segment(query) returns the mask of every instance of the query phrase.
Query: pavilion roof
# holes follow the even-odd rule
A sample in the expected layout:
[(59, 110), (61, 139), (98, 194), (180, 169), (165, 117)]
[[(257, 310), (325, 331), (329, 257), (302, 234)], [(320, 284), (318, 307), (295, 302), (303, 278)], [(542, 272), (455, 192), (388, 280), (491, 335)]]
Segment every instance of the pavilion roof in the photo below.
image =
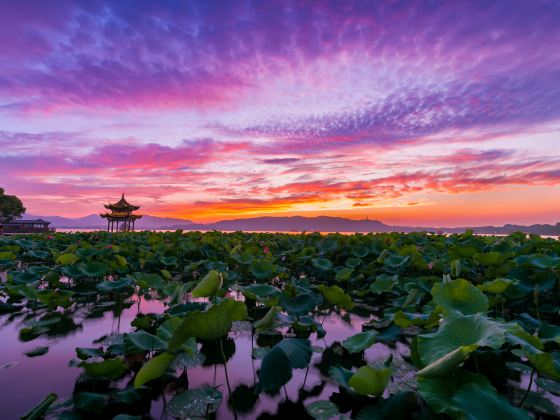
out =
[(130, 212), (135, 210), (139, 210), (140, 206), (133, 205), (127, 202), (125, 198), (123, 192), (121, 199), (117, 202), (104, 205), (104, 207), (113, 211), (114, 212)]

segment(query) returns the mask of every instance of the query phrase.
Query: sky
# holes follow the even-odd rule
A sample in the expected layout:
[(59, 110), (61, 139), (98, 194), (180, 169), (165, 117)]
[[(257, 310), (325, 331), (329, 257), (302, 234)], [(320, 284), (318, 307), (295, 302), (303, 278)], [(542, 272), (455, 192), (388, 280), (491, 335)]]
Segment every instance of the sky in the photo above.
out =
[(101, 204), (117, 201), (122, 193), (145, 214), (182, 218), (202, 222), (267, 215), (323, 215), (378, 219), (390, 224), (446, 226), (516, 223), (557, 223), (560, 217), (560, 1), (523, 0), (487, 1), (155, 1), (118, 0), (105, 2), (0, 0), (0, 186), (21, 198), (30, 214), (78, 217), (104, 210)]

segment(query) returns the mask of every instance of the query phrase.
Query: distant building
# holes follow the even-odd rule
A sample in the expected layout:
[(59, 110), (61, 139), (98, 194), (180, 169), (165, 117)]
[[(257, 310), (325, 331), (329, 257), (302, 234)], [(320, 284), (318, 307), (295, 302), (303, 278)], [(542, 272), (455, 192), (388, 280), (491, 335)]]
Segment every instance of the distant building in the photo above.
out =
[(54, 232), (56, 229), (48, 227), (51, 222), (41, 219), (37, 219), (33, 220), (17, 220), (0, 222), (0, 234), (18, 234), (41, 233), (45, 233)]
[(140, 219), (143, 215), (133, 214), (133, 211), (139, 210), (140, 206), (132, 205), (126, 201), (123, 192), (121, 199), (117, 202), (113, 204), (107, 204), (103, 206), (112, 212), (108, 213), (101, 213), (100, 216), (107, 219), (107, 231), (111, 232), (118, 231), (134, 231), (135, 220)]

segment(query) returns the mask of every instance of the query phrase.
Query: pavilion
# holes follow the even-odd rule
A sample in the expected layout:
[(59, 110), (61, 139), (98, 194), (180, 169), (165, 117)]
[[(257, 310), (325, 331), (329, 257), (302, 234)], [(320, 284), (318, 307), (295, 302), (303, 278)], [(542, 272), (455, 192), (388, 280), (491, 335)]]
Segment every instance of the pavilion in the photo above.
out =
[(140, 208), (140, 206), (132, 205), (126, 201), (123, 192), (121, 199), (117, 202), (113, 204), (107, 204), (103, 206), (112, 212), (108, 213), (101, 213), (100, 216), (107, 219), (108, 223), (107, 227), (107, 231), (113, 232), (115, 231), (134, 231), (135, 220), (140, 219), (143, 215), (133, 214), (132, 213)]

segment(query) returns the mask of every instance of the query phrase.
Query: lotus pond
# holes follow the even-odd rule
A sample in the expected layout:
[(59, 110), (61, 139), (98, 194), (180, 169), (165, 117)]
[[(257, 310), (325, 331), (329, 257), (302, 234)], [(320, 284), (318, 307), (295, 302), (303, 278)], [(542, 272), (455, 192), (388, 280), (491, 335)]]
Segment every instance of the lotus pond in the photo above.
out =
[(396, 234), (345, 235), (194, 232), (163, 232), (111, 233), (97, 232), (0, 238), (0, 399), (2, 418), (105, 418), (109, 419), (190, 418), (244, 419), (419, 418), (495, 419), (504, 416), (514, 419), (558, 417), (560, 406), (560, 241), (515, 233), (506, 237), (463, 235)]

